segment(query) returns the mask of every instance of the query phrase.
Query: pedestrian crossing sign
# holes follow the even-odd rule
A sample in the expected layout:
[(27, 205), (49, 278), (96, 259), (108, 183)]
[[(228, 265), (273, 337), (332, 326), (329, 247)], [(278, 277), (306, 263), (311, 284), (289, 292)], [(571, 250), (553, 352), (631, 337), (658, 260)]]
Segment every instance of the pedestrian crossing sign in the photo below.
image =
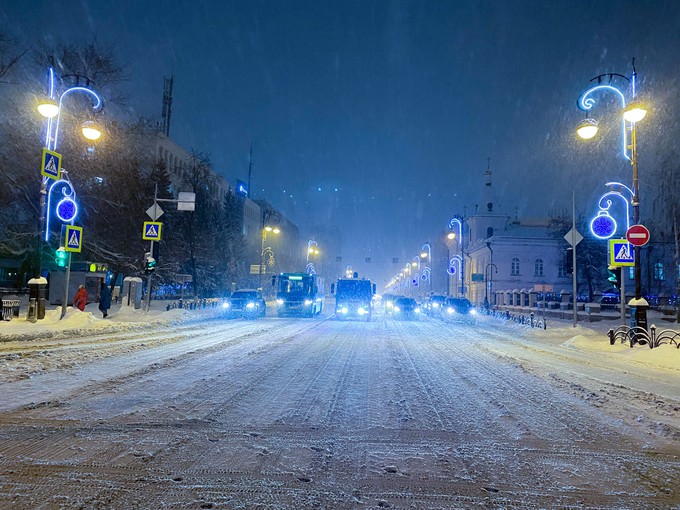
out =
[(143, 240), (156, 241), (160, 241), (161, 239), (162, 222), (144, 222), (143, 235)]
[(61, 162), (62, 158), (61, 154), (51, 151), (44, 147), (42, 153), (41, 174), (45, 177), (56, 180), (60, 180), (61, 170)]
[(617, 267), (628, 266), (635, 266), (635, 255), (633, 247), (626, 239), (609, 239), (610, 244), (609, 249), (610, 261), (609, 265)]
[(65, 231), (65, 239), (64, 250), (70, 252), (81, 252), (82, 248), (83, 228), (75, 226), (67, 225)]

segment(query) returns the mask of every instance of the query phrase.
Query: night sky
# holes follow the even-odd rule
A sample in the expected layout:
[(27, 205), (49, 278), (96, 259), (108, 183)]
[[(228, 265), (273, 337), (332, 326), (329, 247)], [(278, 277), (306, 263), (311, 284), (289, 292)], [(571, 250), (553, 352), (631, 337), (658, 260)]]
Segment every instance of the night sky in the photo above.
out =
[(640, 126), (641, 194), (650, 193), (655, 183), (645, 182), (644, 171), (678, 138), (680, 55), (680, 1), (487, 2), (421, 1), (144, 1), (43, 2), (5, 0), (0, 7), (0, 26), (26, 46), (37, 40), (79, 42), (96, 35), (103, 43), (115, 43), (120, 60), (128, 65), (129, 80), (124, 86), (129, 107), (134, 114), (160, 117), (163, 78), (174, 74), (174, 98), (171, 136), (182, 146), (210, 153), (216, 171), (232, 182), (247, 179), (249, 145), (254, 147), (253, 198), (268, 198), (304, 229), (319, 223), (338, 223), (343, 229), (345, 260), (411, 258), (425, 241), (443, 231), (453, 213), (473, 213), (481, 199), (482, 175), (490, 158), (500, 213), (536, 216), (570, 208), (571, 189), (576, 187), (578, 211), (594, 211), (593, 197), (608, 179), (630, 180), (628, 164), (615, 152), (621, 139), (613, 137), (586, 148), (575, 140), (574, 129), (584, 116), (576, 107), (576, 99), (594, 75), (612, 71), (629, 75), (633, 56), (641, 79), (641, 94), (654, 104), (647, 126)]

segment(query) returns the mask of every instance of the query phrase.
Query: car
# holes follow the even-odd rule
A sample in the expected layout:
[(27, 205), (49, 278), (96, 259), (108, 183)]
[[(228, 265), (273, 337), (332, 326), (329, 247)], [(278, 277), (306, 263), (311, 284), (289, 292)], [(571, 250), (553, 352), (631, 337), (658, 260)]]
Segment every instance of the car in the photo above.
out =
[(424, 311), (427, 315), (435, 317), (440, 316), (445, 306), (446, 302), (446, 296), (440, 295), (432, 295), (425, 303), (423, 307)]
[(241, 289), (234, 292), (231, 296), (223, 305), (227, 316), (233, 318), (239, 317), (249, 319), (254, 319), (264, 317), (266, 313), (266, 303), (262, 295), (261, 291), (253, 289)]
[(450, 320), (464, 320), (468, 321), (473, 319), (477, 312), (476, 310), (469, 300), (465, 298), (450, 297), (446, 299), (444, 313), (441, 317)]
[(417, 320), (421, 312), (421, 308), (420, 307), (414, 298), (401, 296), (394, 301), (391, 314), (394, 318), (402, 320)]
[(394, 304), (395, 300), (401, 296), (397, 294), (389, 294), (389, 293), (382, 296), (382, 302), (384, 309), (385, 314), (391, 314)]

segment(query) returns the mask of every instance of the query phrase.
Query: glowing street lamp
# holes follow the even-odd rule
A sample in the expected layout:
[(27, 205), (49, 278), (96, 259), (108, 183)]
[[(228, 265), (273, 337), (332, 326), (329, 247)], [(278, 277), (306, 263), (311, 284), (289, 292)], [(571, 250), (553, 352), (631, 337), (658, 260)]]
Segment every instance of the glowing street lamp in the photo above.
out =
[[(622, 132), (623, 156), (631, 162), (632, 170), (632, 179), (631, 200), (633, 212), (633, 224), (640, 224), (640, 214), (639, 207), (640, 203), (638, 169), (637, 136), (636, 124), (646, 116), (646, 110), (640, 102), (636, 100), (637, 76), (634, 59), (631, 77), (616, 73), (606, 73), (593, 78), (591, 82), (597, 81), (596, 85), (592, 86), (581, 95), (577, 102), (579, 108), (585, 111), (591, 110), (595, 104), (594, 93), (603, 91), (613, 93), (621, 100), (622, 118)], [(635, 324), (647, 329), (647, 301), (642, 297), (640, 247), (635, 245), (634, 250), (635, 298), (628, 303), (635, 307)], [(631, 101), (626, 106), (626, 96), (623, 91), (612, 84), (615, 80), (627, 82)], [(603, 82), (608, 76), (608, 84)], [(591, 136), (595, 136), (596, 130)]]
[[(278, 223), (279, 218), (275, 211), (268, 210), (264, 210), (262, 217), (261, 242), (260, 261), (258, 271), (258, 288), (262, 290), (262, 281), (264, 258), (266, 253), (265, 248), (265, 242), (268, 233), (278, 235), (281, 231), (276, 224)], [(270, 261), (273, 260), (273, 251), (269, 248)]]

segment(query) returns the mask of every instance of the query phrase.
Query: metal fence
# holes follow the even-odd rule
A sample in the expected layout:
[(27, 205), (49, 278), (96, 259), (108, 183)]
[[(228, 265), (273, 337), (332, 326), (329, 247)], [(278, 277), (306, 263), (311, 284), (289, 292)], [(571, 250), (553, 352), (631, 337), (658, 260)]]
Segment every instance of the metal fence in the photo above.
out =
[(532, 328), (547, 329), (547, 321), (545, 317), (541, 317), (537, 318), (533, 312), (529, 313), (528, 315), (522, 314), (513, 314), (508, 311), (492, 310), (484, 310), (482, 313), (501, 320), (512, 321), (518, 324), (525, 325)]
[(608, 336), (610, 340), (610, 345), (614, 345), (617, 340), (623, 343), (628, 343), (631, 348), (636, 344), (642, 346), (646, 345), (650, 348), (655, 348), (665, 344), (674, 345), (676, 349), (680, 349), (680, 332), (672, 330), (663, 330), (657, 331), (656, 325), (651, 325), (649, 333), (645, 328), (639, 327), (630, 327), (625, 325), (621, 325), (615, 329), (608, 330)]

